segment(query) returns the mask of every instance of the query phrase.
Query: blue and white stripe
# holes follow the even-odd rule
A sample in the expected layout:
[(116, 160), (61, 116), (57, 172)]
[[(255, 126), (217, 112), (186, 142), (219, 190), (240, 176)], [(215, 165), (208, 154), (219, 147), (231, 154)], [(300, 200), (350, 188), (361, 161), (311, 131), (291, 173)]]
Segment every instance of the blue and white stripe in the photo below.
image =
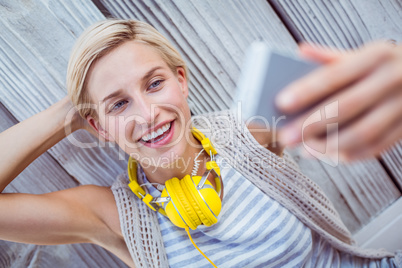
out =
[[(222, 209), (218, 219), (218, 223), (210, 227), (200, 226), (195, 230), (190, 230), (192, 237), (199, 248), (219, 267), (301, 267), (308, 259), (312, 250), (312, 240), (311, 231), (290, 212), (277, 202), (266, 195), (234, 169), (225, 163), (225, 169), (220, 163), (224, 188), (224, 194), (222, 202)], [(164, 216), (158, 215), (160, 225), (170, 267), (211, 267), (208, 261), (195, 249), (184, 230), (175, 226)], [(153, 196), (157, 196), (161, 193), (151, 186), (149, 190)]]

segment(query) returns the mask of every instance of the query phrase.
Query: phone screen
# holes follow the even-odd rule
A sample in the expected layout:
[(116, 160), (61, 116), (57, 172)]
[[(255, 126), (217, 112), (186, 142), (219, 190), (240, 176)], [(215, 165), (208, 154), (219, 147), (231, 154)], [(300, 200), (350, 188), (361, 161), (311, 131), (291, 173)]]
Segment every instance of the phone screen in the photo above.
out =
[(246, 59), (237, 86), (237, 96), (233, 105), (233, 109), (241, 109), (241, 113), (244, 121), (251, 120), (257, 120), (262, 117), (266, 119), (270, 125), (274, 124), (279, 128), (288, 123), (305, 111), (295, 114), (287, 115), (278, 110), (275, 104), (275, 96), (286, 86), (317, 68), (319, 64), (313, 62), (309, 62), (279, 53), (272, 50), (263, 42), (253, 43), (246, 55)]

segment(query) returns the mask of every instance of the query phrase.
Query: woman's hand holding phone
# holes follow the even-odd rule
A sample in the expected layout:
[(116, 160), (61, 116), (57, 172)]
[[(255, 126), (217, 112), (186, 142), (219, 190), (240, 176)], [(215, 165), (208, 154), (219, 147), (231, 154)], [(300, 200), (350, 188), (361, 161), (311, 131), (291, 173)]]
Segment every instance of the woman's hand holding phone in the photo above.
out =
[[(300, 45), (300, 55), (304, 58), (321, 63), (321, 67), (290, 84), (276, 96), (276, 106), (286, 114), (294, 114), (313, 106), (309, 111), (313, 111), (315, 107), (325, 105), (330, 108), (326, 112), (337, 114), (336, 121), (338, 125), (338, 131), (337, 135), (330, 133), (326, 135), (328, 122), (322, 120), (305, 128), (301, 131), (303, 125), (311, 113), (307, 112), (299, 116), (280, 130), (279, 135), (281, 143), (285, 145), (292, 145), (309, 139), (310, 146), (322, 147), (326, 145), (329, 150), (326, 154), (339, 153), (341, 160), (353, 160), (376, 156), (402, 138), (402, 47), (393, 45), (383, 42), (369, 44), (355, 51), (334, 51), (327, 48), (319, 48), (306, 44)], [(336, 105), (327, 105), (335, 102)]]

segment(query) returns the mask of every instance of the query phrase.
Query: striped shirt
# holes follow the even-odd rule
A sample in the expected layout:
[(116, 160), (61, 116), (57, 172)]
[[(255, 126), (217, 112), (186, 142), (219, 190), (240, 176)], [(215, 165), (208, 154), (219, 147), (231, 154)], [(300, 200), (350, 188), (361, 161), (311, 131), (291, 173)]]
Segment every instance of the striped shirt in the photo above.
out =
[[(215, 225), (208, 227), (203, 225), (194, 230), (190, 230), (192, 238), (199, 248), (219, 267), (301, 267), (308, 259), (312, 250), (312, 232), (290, 212), (277, 202), (266, 195), (234, 169), (227, 164), (222, 162), (222, 158), (219, 158), (224, 188), (221, 212)], [(167, 217), (157, 214), (170, 267), (211, 267), (210, 263), (195, 249), (184, 230), (173, 225)], [(152, 196), (160, 196), (160, 192), (152, 186), (147, 186)]]

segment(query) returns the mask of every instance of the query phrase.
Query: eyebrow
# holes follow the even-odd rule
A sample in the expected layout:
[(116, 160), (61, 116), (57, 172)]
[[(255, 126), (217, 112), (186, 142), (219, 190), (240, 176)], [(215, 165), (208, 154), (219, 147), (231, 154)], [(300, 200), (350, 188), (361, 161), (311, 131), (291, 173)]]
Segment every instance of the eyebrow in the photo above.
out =
[[(152, 76), (154, 72), (158, 70), (164, 68), (161, 66), (156, 66), (149, 70), (141, 79), (142, 81), (147, 80)], [(121, 94), (122, 93), (122, 89), (120, 89), (108, 95), (100, 101), (103, 103), (107, 101), (109, 99), (117, 96)]]

